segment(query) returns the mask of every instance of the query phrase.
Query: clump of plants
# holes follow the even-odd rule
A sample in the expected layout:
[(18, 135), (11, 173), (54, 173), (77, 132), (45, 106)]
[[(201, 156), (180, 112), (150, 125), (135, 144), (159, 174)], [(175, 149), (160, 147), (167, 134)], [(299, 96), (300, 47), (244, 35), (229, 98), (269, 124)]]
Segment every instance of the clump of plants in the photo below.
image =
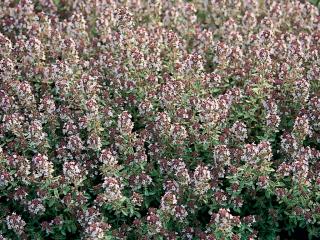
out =
[(298, 231), (312, 239), (320, 236), (320, 23), (319, 9), (307, 2), (287, 0), (270, 1), (234, 0), (189, 1), (145, 0), (2, 0), (0, 6), (0, 239), (193, 239), (206, 240), (275, 239), (294, 238)]

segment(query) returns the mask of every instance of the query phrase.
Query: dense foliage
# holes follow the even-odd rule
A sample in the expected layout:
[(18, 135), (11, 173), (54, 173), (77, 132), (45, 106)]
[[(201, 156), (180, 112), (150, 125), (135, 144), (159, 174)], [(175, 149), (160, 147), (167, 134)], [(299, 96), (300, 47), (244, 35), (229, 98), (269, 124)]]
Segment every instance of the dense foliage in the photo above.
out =
[(289, 0), (270, 1), (246, 0), (153, 0), (0, 0), (0, 235), (0, 239), (215, 239), (277, 239), (303, 232), (311, 239), (320, 236), (320, 20), (318, 9), (309, 3)]

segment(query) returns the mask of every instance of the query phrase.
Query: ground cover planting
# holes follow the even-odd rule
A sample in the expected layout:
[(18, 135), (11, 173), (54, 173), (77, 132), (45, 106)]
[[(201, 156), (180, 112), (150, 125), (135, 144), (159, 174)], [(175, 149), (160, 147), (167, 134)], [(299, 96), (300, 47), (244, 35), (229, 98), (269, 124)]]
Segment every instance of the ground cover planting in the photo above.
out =
[(289, 0), (274, 1), (246, 0), (122, 0), (1, 0), (0, 5), (0, 240), (23, 239), (128, 239), (245, 240), (262, 239), (320, 239), (320, 18), (318, 8), (307, 1)]

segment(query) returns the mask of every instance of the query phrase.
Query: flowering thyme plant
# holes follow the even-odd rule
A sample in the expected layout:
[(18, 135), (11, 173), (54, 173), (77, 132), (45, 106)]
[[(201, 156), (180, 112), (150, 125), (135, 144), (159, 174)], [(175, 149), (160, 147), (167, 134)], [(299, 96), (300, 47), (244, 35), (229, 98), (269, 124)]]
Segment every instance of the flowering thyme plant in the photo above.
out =
[(0, 239), (197, 239), (201, 240), (226, 239), (278, 239), (296, 235), (299, 230), (311, 239), (320, 236), (320, 18), (318, 9), (309, 3), (296, 0), (263, 1), (245, 0), (176, 1), (114, 0), (2, 0), (0, 4)]

